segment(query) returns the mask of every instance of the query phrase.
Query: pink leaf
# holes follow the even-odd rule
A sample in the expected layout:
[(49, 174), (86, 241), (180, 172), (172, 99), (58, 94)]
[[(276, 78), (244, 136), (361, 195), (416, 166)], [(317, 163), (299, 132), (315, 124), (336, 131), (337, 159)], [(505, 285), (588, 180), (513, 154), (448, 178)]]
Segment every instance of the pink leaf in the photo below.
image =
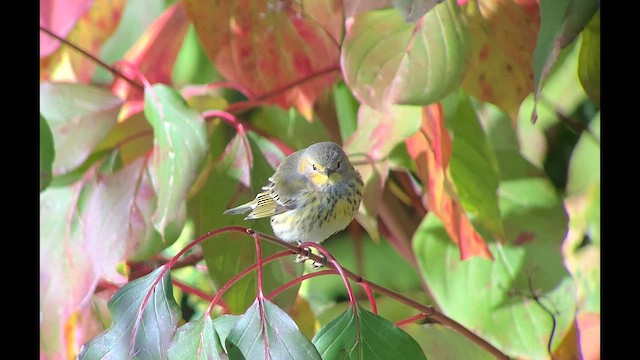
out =
[[(40, 0), (40, 26), (44, 27), (61, 37), (66, 37), (73, 28), (82, 15), (89, 10), (94, 0)], [(41, 58), (49, 55), (59, 48), (60, 42), (44, 33), (40, 32), (40, 56)]]

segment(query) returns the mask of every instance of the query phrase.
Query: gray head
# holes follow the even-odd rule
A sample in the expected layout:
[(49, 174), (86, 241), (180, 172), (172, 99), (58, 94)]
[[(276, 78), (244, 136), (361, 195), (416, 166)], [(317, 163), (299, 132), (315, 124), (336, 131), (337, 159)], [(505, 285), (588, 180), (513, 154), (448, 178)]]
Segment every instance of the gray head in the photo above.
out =
[(338, 144), (331, 142), (320, 142), (312, 145), (306, 148), (300, 159), (300, 169), (305, 175), (309, 179), (315, 184), (321, 186), (327, 184), (331, 184), (352, 178), (356, 173), (347, 156)]

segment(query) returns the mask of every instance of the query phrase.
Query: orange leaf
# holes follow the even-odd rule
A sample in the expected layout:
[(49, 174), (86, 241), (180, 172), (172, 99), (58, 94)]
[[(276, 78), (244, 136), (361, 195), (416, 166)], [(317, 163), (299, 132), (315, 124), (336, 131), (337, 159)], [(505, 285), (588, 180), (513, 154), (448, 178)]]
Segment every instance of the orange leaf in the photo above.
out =
[(466, 13), (472, 40), (472, 52), (466, 75), (462, 85), (469, 94), (498, 106), (515, 120), (521, 103), (534, 89), (534, 81), (532, 63), (533, 54), (537, 41), (537, 36), (540, 22), (539, 15), (539, 0), (477, 0), (469, 2), (466, 6)]
[(283, 108), (296, 107), (305, 118), (310, 119), (313, 105), (318, 96), (339, 77), (339, 55), (343, 18), (341, 2), (336, 0), (310, 0), (292, 2), (248, 1), (204, 1), (186, 0), (185, 4), (204, 48), (217, 70), (231, 82), (237, 83), (248, 90), (254, 99), (271, 101)]
[[(135, 68), (152, 84), (157, 83), (170, 84), (172, 70), (185, 35), (189, 25), (189, 20), (185, 12), (183, 2), (177, 2), (163, 13), (145, 32), (131, 49), (125, 54), (123, 61), (132, 66), (122, 67), (121, 72), (126, 76), (132, 79), (136, 78)], [(132, 109), (131, 113), (125, 115), (121, 114), (120, 118), (127, 118), (137, 111), (142, 109), (138, 106), (134, 105), (135, 101), (143, 99), (143, 92), (136, 90), (131, 92), (131, 84), (121, 79), (117, 79), (113, 85), (112, 91), (119, 96), (133, 102), (131, 106), (124, 106), (125, 109)]]
[(582, 359), (587, 360), (600, 360), (600, 336), (601, 338), (600, 329), (600, 314), (588, 312), (578, 312), (577, 321), (578, 326)]
[(491, 254), (482, 236), (476, 232), (460, 203), (451, 194), (455, 188), (453, 182), (447, 175), (447, 170), (451, 153), (451, 141), (444, 120), (444, 114), (441, 104), (437, 103), (423, 108), (422, 124), (420, 131), (405, 141), (408, 153), (416, 163), (418, 170), (418, 177), (422, 180), (426, 199), (426, 207), (436, 215), (442, 222), (451, 240), (460, 247), (462, 260), (475, 256), (480, 256), (493, 259)]

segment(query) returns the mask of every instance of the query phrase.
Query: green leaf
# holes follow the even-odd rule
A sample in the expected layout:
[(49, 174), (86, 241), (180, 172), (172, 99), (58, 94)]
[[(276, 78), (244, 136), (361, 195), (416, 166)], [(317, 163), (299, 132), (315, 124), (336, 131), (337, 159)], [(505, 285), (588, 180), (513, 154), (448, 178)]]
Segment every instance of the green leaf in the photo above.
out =
[(53, 176), (52, 173), (52, 167), (55, 157), (55, 152), (52, 132), (45, 118), (40, 113), (40, 191), (44, 190), (49, 184)]
[(467, 96), (459, 93), (457, 110), (452, 113), (445, 113), (447, 121), (452, 132), (452, 153), (450, 163), (450, 172), (456, 186), (458, 196), (465, 210), (471, 213), (491, 232), (499, 239), (504, 239), (504, 230), (500, 215), (500, 210), (498, 206), (497, 192), (499, 181), (499, 171), (496, 157), (491, 148)]
[(477, 344), (471, 341), (455, 330), (447, 326), (435, 323), (422, 325), (410, 324), (403, 329), (414, 338), (422, 348), (427, 358), (438, 359), (462, 359), (485, 360), (492, 360), (496, 357), (482, 348)]
[[(174, 299), (169, 271), (162, 274), (167, 269), (163, 266), (144, 276), (130, 282), (121, 288), (109, 301), (108, 305), (113, 321), (109, 329), (94, 338), (85, 344), (77, 358), (81, 359), (116, 358), (161, 359), (168, 359), (167, 353), (179, 319), (179, 308)], [(145, 305), (145, 299), (149, 293), (151, 295)], [(137, 333), (133, 333), (138, 320)], [(146, 308), (141, 309), (144, 303)]]
[(153, 223), (160, 233), (164, 234), (167, 224), (178, 218), (184, 209), (186, 193), (196, 178), (202, 161), (207, 151), (206, 128), (203, 118), (190, 108), (179, 94), (166, 85), (159, 84), (145, 90), (145, 105), (144, 112), (154, 131), (154, 146), (151, 161), (151, 171), (158, 196), (158, 204), (153, 216)]
[(348, 85), (360, 102), (380, 110), (387, 110), (392, 104), (426, 105), (437, 101), (459, 86), (463, 78), (470, 49), (469, 34), (461, 19), (460, 10), (455, 1), (450, 0), (438, 5), (417, 23), (406, 23), (395, 8), (369, 11), (357, 15), (349, 29), (343, 43), (341, 58), (343, 74)]
[(267, 299), (256, 299), (254, 303), (238, 321), (226, 339), (226, 345), (230, 358), (259, 359), (265, 359), (265, 341), (269, 350), (269, 359), (317, 359), (321, 358), (313, 344), (299, 330), (295, 323), (288, 314)]
[(582, 33), (582, 41), (580, 49), (578, 72), (579, 78), (585, 91), (596, 104), (600, 108), (600, 56), (600, 10), (598, 10)]
[(333, 93), (335, 106), (341, 137), (343, 140), (348, 138), (357, 130), (357, 114), (359, 105), (358, 101), (354, 98), (346, 84), (342, 82), (335, 85)]
[(598, 115), (590, 124), (589, 129), (592, 130), (583, 132), (574, 149), (572, 154), (568, 172), (567, 194), (574, 195), (585, 193), (593, 186), (599, 186), (601, 177), (601, 169), (600, 160), (601, 156), (600, 139), (600, 116)]
[[(202, 234), (226, 226), (245, 226), (261, 232), (272, 233), (268, 219), (244, 221), (242, 216), (223, 215), (223, 211), (244, 201), (249, 201), (267, 181), (274, 171), (262, 154), (262, 150), (253, 140), (249, 140), (255, 166), (248, 163), (248, 155), (241, 137), (236, 135), (227, 146), (218, 161), (209, 163), (206, 170), (207, 174), (200, 191), (189, 200), (188, 213), (194, 220), (196, 234)], [(252, 236), (234, 232), (221, 234), (201, 244), (209, 273), (216, 288), (219, 288), (245, 268), (255, 263), (255, 246)], [(227, 291), (223, 297), (232, 313), (242, 313), (251, 305), (257, 294), (255, 271), (238, 282)], [(302, 273), (304, 266), (285, 259), (265, 265), (263, 284), (265, 293), (269, 293), (285, 282)], [(285, 308), (292, 304), (298, 289), (295, 285), (277, 298), (277, 303)], [(264, 257), (283, 249), (275, 245), (263, 242), (263, 253)], [(250, 182), (253, 189), (244, 193), (239, 198), (237, 192), (238, 184)]]
[(537, 43), (533, 59), (534, 71), (535, 99), (532, 120), (537, 119), (537, 101), (541, 93), (544, 84), (561, 51), (574, 40), (587, 24), (600, 7), (600, 2), (596, 0), (541, 0), (540, 5), (540, 16), (541, 20)]
[(294, 148), (294, 150), (306, 147), (317, 142), (325, 141), (329, 138), (326, 130), (320, 121), (316, 120), (310, 122), (304, 119), (295, 109), (285, 110), (275, 106), (264, 106), (257, 109), (252, 116), (252, 121), (256, 128), (262, 129), (268, 135), (273, 136)]
[(439, 3), (444, 0), (392, 0), (393, 5), (402, 15), (405, 22), (415, 22), (419, 20), (429, 11), (433, 8)]
[(88, 85), (69, 83), (55, 83), (47, 82), (40, 85), (40, 114), (47, 120), (53, 135), (53, 143), (55, 150), (55, 159), (52, 166), (54, 175), (60, 175), (70, 172), (82, 164), (89, 156), (97, 145), (104, 139), (115, 124), (122, 103), (121, 99), (111, 94), (108, 90)]
[(229, 352), (226, 348), (226, 339), (231, 331), (235, 326), (242, 316), (240, 315), (234, 315), (224, 314), (212, 320), (217, 331), (219, 338), (221, 344), (227, 353)]
[(419, 345), (411, 336), (387, 320), (366, 310), (357, 304), (355, 310), (351, 306), (340, 316), (321, 329), (312, 340), (323, 358), (328, 359), (427, 359)]
[[(562, 204), (549, 180), (541, 178), (522, 178), (502, 182), (498, 191), (507, 240), (505, 245), (495, 242), (490, 242), (490, 250), (495, 256), (494, 262), (479, 257), (461, 261), (458, 248), (450, 242), (441, 222), (429, 213), (414, 236), (413, 243), (420, 269), (439, 307), (446, 314), (513, 357), (544, 358), (548, 356), (547, 346), (553, 329), (553, 315), (556, 321), (551, 350), (556, 349), (573, 324), (576, 306), (574, 282), (565, 268), (560, 248), (567, 229), (567, 217)], [(534, 294), (539, 297), (540, 304), (533, 299)]]
[(173, 338), (168, 351), (168, 358), (171, 360), (218, 359), (227, 358), (220, 341), (218, 334), (210, 317), (206, 316), (196, 321), (186, 323), (177, 330)]

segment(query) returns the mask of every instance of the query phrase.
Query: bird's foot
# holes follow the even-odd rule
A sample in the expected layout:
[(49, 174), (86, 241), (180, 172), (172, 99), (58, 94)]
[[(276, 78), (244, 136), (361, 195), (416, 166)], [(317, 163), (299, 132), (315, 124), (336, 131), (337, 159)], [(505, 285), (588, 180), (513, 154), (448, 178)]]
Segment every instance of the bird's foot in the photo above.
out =
[[(310, 259), (310, 254), (314, 254), (313, 253), (310, 248), (306, 247), (305, 248), (301, 248), (301, 250), (294, 260), (297, 264), (298, 263), (304, 262)], [(311, 268), (315, 270), (324, 267), (326, 264), (327, 259), (324, 255), (320, 254), (315, 254), (323, 259), (322, 260), (321, 262), (317, 262), (312, 260), (309, 264)]]

